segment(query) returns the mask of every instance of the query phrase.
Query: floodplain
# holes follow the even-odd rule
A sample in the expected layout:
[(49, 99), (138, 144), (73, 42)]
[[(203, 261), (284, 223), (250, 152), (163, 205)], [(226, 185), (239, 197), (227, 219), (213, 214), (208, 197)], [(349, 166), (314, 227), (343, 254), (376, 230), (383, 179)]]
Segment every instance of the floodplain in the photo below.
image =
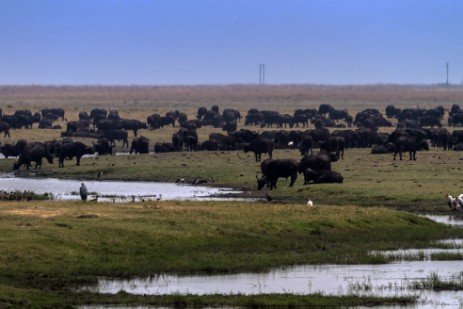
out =
[[(375, 297), (352, 295), (295, 294), (243, 295), (132, 295), (127, 293), (105, 294), (81, 291), (80, 287), (96, 283), (100, 277), (125, 278), (154, 276), (158, 274), (224, 274), (267, 271), (272, 269), (299, 265), (346, 264), (383, 264), (391, 262), (387, 257), (369, 255), (372, 250), (418, 249), (441, 246), (437, 240), (463, 238), (463, 230), (435, 222), (419, 214), (449, 214), (445, 194), (457, 195), (461, 193), (461, 153), (437, 148), (418, 152), (416, 161), (392, 159), (392, 154), (372, 155), (367, 148), (346, 149), (344, 159), (333, 163), (333, 169), (344, 176), (343, 184), (303, 184), (302, 174), (291, 189), (285, 179), (280, 179), (276, 190), (257, 191), (256, 181), (259, 165), (252, 154), (238, 150), (181, 152), (83, 158), (80, 166), (67, 159), (63, 168), (45, 162), (40, 170), (20, 170), (15, 177), (46, 177), (93, 181), (102, 172), (101, 181), (155, 181), (174, 182), (181, 177), (189, 182), (197, 178), (214, 179), (207, 186), (236, 188), (241, 191), (236, 197), (258, 199), (251, 201), (151, 201), (132, 203), (83, 203), (79, 201), (0, 201), (0, 242), (2, 249), (0, 260), (0, 306), (17, 308), (68, 307), (91, 304), (136, 306), (147, 305), (180, 307), (225, 306), (252, 307), (363, 306), (410, 303), (417, 300), (413, 297)], [(18, 109), (30, 109), (34, 112), (45, 107), (64, 107), (67, 120), (76, 120), (79, 111), (99, 107), (118, 110), (122, 117), (144, 120), (151, 113), (180, 109), (194, 119), (198, 106), (240, 109), (243, 116), (252, 107), (290, 113), (298, 108), (316, 108), (322, 103), (329, 103), (354, 115), (365, 108), (377, 108), (383, 113), (386, 105), (429, 108), (441, 105), (448, 108), (463, 101), (462, 87), (385, 86), (332, 87), (328, 86), (236, 86), (217, 87), (0, 87), (0, 106), (7, 115)], [(12, 143), (22, 138), (32, 141), (60, 139), (60, 130), (35, 129), (11, 130), (11, 138), (2, 138), (1, 143)], [(169, 141), (176, 126), (155, 130), (140, 130), (139, 134), (149, 137), (151, 142)], [(277, 149), (273, 158), (301, 158), (297, 149)], [(12, 173), (13, 159), (1, 159), (0, 166), (1, 173)], [(201, 141), (220, 129), (207, 127), (197, 130)], [(271, 202), (264, 201), (267, 193), (273, 197)], [(273, 128), (246, 127), (259, 131)], [(306, 206), (309, 199), (313, 201), (314, 207)], [(92, 140), (78, 139), (90, 145)], [(65, 120), (58, 122), (65, 128)], [(388, 132), (394, 128), (381, 128)]]

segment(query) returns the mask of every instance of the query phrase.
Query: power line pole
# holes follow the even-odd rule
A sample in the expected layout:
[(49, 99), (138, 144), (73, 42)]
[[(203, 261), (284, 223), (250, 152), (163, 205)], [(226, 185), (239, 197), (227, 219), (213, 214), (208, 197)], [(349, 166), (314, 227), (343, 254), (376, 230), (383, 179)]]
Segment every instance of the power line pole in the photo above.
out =
[(446, 65), (446, 85), (449, 86), (449, 62), (447, 62)]
[(265, 85), (265, 64), (260, 64), (259, 67), (259, 85), (261, 86)]

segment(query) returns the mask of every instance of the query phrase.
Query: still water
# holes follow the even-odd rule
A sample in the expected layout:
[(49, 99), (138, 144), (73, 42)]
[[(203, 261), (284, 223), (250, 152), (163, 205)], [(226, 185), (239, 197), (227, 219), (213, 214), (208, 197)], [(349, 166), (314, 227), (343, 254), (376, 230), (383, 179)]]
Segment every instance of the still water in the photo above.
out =
[[(263, 273), (244, 273), (232, 275), (213, 275), (181, 276), (162, 274), (146, 278), (135, 278), (128, 280), (121, 280), (110, 278), (101, 278), (97, 286), (84, 288), (97, 292), (113, 294), (122, 291), (133, 294), (147, 294), (151, 295), (172, 294), (241, 294), (248, 295), (272, 293), (306, 294), (321, 293), (325, 295), (363, 295), (386, 296), (405, 296), (414, 295), (420, 297), (417, 305), (403, 307), (399, 308), (454, 308), (463, 306), (463, 292), (455, 291), (448, 291), (436, 292), (428, 290), (415, 290), (410, 286), (415, 282), (421, 282), (430, 278), (431, 274), (437, 274), (440, 280), (463, 281), (463, 261), (432, 261), (426, 258), (421, 261), (399, 261), (395, 263), (375, 265), (310, 265), (282, 268)], [(420, 250), (430, 254), (435, 250), (445, 252), (461, 252), (462, 240), (443, 240), (446, 244), (450, 244), (456, 247), (446, 251), (442, 249), (430, 249)], [(386, 254), (416, 254), (417, 250), (402, 250), (382, 252)], [(460, 221), (448, 216), (433, 217), (449, 224)], [(381, 254), (380, 251), (372, 254)]]
[[(231, 189), (172, 183), (120, 181), (95, 181), (85, 180), (84, 182), (89, 192), (89, 199), (99, 196), (98, 201), (109, 201), (120, 202), (150, 200), (162, 199), (163, 200), (225, 200), (229, 199), (225, 195), (240, 193)], [(80, 199), (78, 192), (82, 181), (74, 180), (67, 180), (51, 178), (19, 178), (15, 177), (10, 174), (3, 174), (0, 178), (0, 189), (7, 192), (16, 191), (31, 191), (37, 194), (49, 193), (55, 200), (75, 200)]]

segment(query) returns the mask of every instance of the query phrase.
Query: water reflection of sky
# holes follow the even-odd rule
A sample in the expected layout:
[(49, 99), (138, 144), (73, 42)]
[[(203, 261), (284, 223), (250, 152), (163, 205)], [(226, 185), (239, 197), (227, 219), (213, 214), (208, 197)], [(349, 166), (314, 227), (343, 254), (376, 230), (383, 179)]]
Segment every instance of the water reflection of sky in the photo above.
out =
[(462, 265), (461, 261), (415, 261), (378, 265), (335, 265), (301, 266), (274, 270), (267, 273), (246, 273), (233, 275), (213, 276), (195, 276), (183, 277), (167, 275), (161, 275), (150, 278), (123, 280), (100, 279), (97, 291), (101, 293), (116, 293), (122, 290), (132, 294), (148, 294), (152, 295), (173, 294), (241, 294), (248, 295), (272, 293), (308, 294), (319, 293), (326, 295), (371, 295), (382, 296), (421, 295), (420, 300), (431, 299), (433, 304), (458, 304), (458, 296), (463, 294), (456, 292), (444, 292), (418, 291), (409, 289), (411, 282), (425, 280), (433, 273), (438, 273), (442, 281), (454, 277), (456, 272)]
[[(14, 191), (31, 191), (38, 194), (51, 193), (55, 199), (81, 199), (77, 193), (82, 182), (84, 182), (90, 194), (90, 198), (97, 194), (100, 196), (99, 201), (105, 200), (111, 200), (115, 198), (119, 200), (132, 200), (132, 196), (137, 201), (154, 199), (171, 200), (204, 200), (221, 199), (220, 195), (235, 193), (240, 193), (230, 189), (172, 183), (146, 182), (118, 181), (113, 181), (67, 180), (51, 178), (25, 178), (7, 177), (7, 174), (0, 178), (0, 189), (7, 192)], [(222, 199), (227, 199), (223, 196)]]
[[(428, 280), (432, 274), (437, 274), (441, 281), (462, 281), (463, 261), (432, 261), (428, 259), (423, 261), (402, 261), (388, 264), (362, 265), (311, 265), (291, 267), (273, 270), (265, 273), (246, 273), (231, 275), (203, 276), (179, 276), (162, 274), (148, 278), (140, 278), (128, 280), (115, 280), (107, 278), (101, 278), (97, 287), (90, 288), (100, 293), (116, 293), (122, 290), (128, 293), (157, 295), (168, 294), (241, 294), (248, 295), (274, 293), (305, 294), (321, 293), (325, 295), (356, 295), (387, 296), (405, 296), (414, 295), (419, 297), (417, 304), (409, 306), (388, 306), (383, 308), (453, 308), (462, 306), (463, 292), (455, 291), (445, 291), (437, 292), (429, 290), (415, 290), (411, 288), (411, 284)], [(441, 243), (454, 246), (448, 252), (461, 252), (462, 239), (438, 241)], [(410, 251), (404, 250), (385, 252), (385, 254), (399, 253), (404, 254), (416, 254), (415, 249)], [(446, 252), (445, 249), (423, 249), (429, 254), (436, 252)], [(435, 218), (441, 221), (456, 222), (453, 218), (442, 216), (446, 218)]]

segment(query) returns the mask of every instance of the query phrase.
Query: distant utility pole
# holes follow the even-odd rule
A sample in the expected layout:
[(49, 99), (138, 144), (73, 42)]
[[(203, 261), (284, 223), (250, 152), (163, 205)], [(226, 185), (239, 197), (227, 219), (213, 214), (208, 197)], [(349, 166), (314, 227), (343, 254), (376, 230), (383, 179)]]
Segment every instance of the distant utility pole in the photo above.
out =
[(446, 65), (446, 85), (449, 86), (449, 62), (447, 62)]
[(260, 64), (259, 67), (259, 85), (262, 86), (265, 84), (265, 64)]

